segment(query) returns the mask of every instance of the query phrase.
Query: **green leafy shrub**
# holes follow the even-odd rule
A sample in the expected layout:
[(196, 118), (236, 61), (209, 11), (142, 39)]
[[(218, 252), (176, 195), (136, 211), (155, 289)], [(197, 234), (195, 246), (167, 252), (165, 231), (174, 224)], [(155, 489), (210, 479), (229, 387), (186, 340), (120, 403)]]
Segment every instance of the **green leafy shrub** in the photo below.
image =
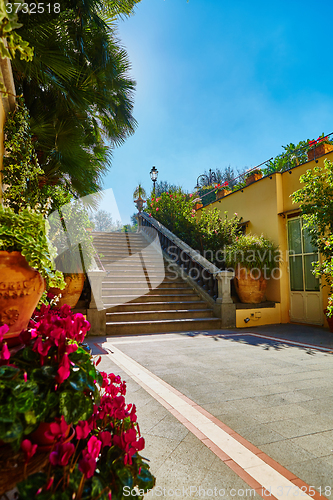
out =
[(324, 167), (316, 166), (311, 170), (307, 170), (300, 178), (300, 182), (305, 185), (291, 195), (294, 203), (298, 203), (302, 211), (304, 224), (303, 227), (307, 228), (311, 236), (312, 243), (316, 246), (324, 258), (322, 264), (318, 261), (315, 266), (313, 271), (318, 277), (324, 276), (327, 284), (330, 289), (331, 298), (330, 298), (328, 310), (331, 317), (333, 314), (333, 307), (332, 305), (333, 297), (332, 293), (333, 289), (333, 201), (333, 163), (326, 159), (324, 162)]
[(47, 236), (47, 223), (42, 214), (28, 208), (23, 209), (19, 213), (15, 213), (11, 208), (5, 208), (0, 206), (0, 251), (6, 251), (10, 252), (15, 251), (21, 252), (27, 261), (29, 266), (37, 270), (46, 281), (47, 288), (52, 287), (64, 288), (63, 276), (61, 272), (55, 270), (54, 265), (55, 250), (49, 242)]
[(227, 245), (224, 250), (225, 260), (226, 266), (235, 269), (239, 265), (244, 268), (249, 269), (255, 269), (270, 271), (277, 267), (280, 260), (280, 256), (278, 248), (275, 244), (268, 239), (262, 236), (247, 234), (237, 236), (230, 245)]

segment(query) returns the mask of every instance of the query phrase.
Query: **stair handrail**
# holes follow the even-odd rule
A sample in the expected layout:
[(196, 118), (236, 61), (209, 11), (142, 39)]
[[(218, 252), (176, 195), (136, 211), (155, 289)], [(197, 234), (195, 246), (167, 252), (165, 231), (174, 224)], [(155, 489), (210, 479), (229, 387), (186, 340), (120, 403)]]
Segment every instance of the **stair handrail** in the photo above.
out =
[[(230, 282), (234, 275), (232, 271), (220, 269), (210, 262), (197, 251), (192, 248), (179, 238), (156, 219), (142, 211), (139, 215), (139, 227), (151, 227), (157, 231), (162, 249), (179, 267), (194, 281), (216, 302), (232, 303), (230, 288)], [(196, 269), (196, 276), (193, 276), (192, 269)], [(170, 252), (170, 248), (175, 249), (175, 252)]]

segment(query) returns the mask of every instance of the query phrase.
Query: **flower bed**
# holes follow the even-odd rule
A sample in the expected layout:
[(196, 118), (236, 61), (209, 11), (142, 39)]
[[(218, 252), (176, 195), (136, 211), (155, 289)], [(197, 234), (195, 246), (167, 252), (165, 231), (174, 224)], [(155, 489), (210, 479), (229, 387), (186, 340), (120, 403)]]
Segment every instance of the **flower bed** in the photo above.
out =
[[(72, 314), (68, 305), (54, 311), (48, 306), (42, 306), (41, 311), (34, 315), (27, 329), (20, 334), (21, 346), (9, 350), (3, 339), (7, 329), (6, 325), (0, 328), (0, 438), (5, 444), (4, 450), (17, 460), (15, 466), (23, 470), (25, 478), (17, 486), (20, 499), (28, 500), (37, 496), (40, 500), (73, 499), (123, 499), (123, 487), (138, 488), (138, 498), (142, 498), (144, 493), (154, 486), (154, 478), (149, 471), (149, 467), (139, 453), (144, 447), (144, 440), (140, 435), (135, 405), (125, 403), (126, 385), (118, 376), (97, 371), (101, 356), (96, 361), (82, 343), (90, 325), (81, 314)], [(36, 444), (36, 431), (42, 422), (49, 422), (48, 430), (42, 434), (51, 442), (47, 447)], [(40, 473), (28, 466), (41, 453), (44, 459), (47, 450), (47, 459)]]

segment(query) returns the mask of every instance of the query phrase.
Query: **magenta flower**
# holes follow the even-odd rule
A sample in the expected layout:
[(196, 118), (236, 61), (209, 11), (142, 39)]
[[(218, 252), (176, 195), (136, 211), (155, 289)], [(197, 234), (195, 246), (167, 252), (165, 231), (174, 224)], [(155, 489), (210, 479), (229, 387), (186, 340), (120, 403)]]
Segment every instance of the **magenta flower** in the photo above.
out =
[(64, 354), (58, 370), (57, 372), (58, 374), (56, 377), (57, 382), (60, 384), (62, 383), (69, 377), (70, 373), (70, 364), (69, 359), (67, 354)]
[(103, 447), (107, 446), (111, 446), (112, 439), (111, 437), (111, 433), (107, 431), (105, 431), (99, 433), (98, 438), (99, 438), (101, 442)]
[(27, 372), (24, 372), (23, 377), (25, 382), (27, 382), (28, 377), (27, 376)]
[(54, 422), (50, 424), (50, 430), (45, 432), (45, 437), (53, 441), (54, 440), (58, 440), (62, 438), (65, 438), (68, 432), (68, 430), (69, 426), (65, 420), (63, 414), (59, 420), (58, 418), (58, 422)]
[(88, 451), (87, 450), (83, 450), (82, 454), (83, 458), (79, 461), (78, 469), (87, 477), (87, 479), (91, 478), (94, 474), (96, 467), (96, 460), (92, 457), (90, 455)]
[(24, 453), (26, 463), (30, 460), (35, 453), (37, 449), (37, 444), (35, 444), (33, 445), (29, 439), (26, 439), (21, 442), (21, 448)]
[(99, 455), (102, 443), (96, 436), (92, 436), (89, 440), (87, 444), (87, 448), (88, 452), (92, 458), (97, 459)]
[(10, 358), (10, 353), (7, 346), (7, 343), (4, 342), (2, 348), (1, 354), (0, 356), (2, 361), (8, 361)]
[(3, 339), (5, 334), (9, 331), (9, 326), (6, 324), (2, 325), (4, 326), (0, 326), (0, 341), (1, 343)]
[(79, 421), (76, 427), (76, 435), (77, 439), (85, 439), (89, 434), (91, 430), (89, 425), (87, 421)]
[(51, 464), (55, 466), (57, 465), (64, 466), (68, 464), (70, 458), (73, 454), (75, 450), (74, 444), (70, 443), (65, 443), (63, 444), (57, 444), (55, 449), (54, 451), (50, 453), (49, 460)]

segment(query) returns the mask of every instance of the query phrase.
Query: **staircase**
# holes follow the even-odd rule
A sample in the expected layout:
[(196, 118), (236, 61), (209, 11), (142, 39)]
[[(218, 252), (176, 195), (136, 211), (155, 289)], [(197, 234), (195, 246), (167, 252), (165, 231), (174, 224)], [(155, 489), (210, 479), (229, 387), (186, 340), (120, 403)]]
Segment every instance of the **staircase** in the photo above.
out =
[(106, 335), (115, 335), (188, 331), (200, 331), (220, 328), (221, 320), (213, 316), (213, 311), (187, 283), (170, 270), (160, 251), (148, 243), (141, 233), (102, 233), (94, 232), (93, 239), (94, 245), (100, 257), (99, 268), (104, 268), (107, 273), (102, 286), (102, 297), (106, 313)]

